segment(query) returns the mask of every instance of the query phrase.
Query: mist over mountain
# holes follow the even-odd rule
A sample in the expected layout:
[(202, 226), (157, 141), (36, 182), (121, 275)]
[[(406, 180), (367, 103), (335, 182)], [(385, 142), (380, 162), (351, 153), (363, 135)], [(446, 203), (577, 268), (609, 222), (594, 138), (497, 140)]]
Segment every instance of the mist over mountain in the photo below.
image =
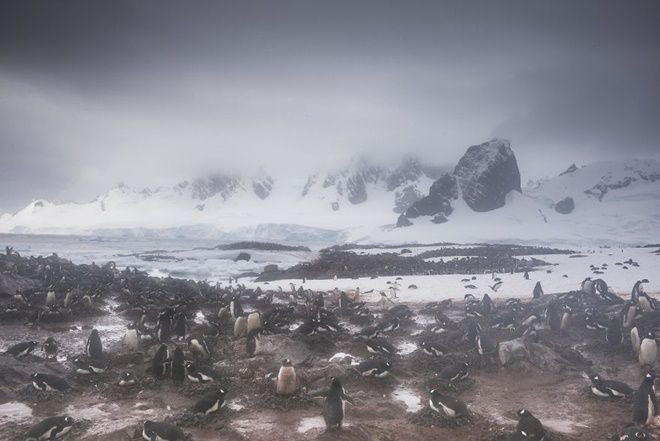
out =
[(126, 236), (207, 237), (234, 239), (361, 241), (491, 241), (522, 240), (565, 241), (616, 241), (623, 237), (632, 242), (651, 240), (660, 230), (660, 162), (651, 160), (606, 161), (580, 166), (572, 165), (555, 177), (531, 181), (523, 188), (514, 151), (508, 141), (497, 138), (469, 148), (453, 169), (429, 165), (411, 155), (389, 167), (359, 157), (339, 169), (307, 171), (300, 165), (298, 175), (273, 176), (263, 169), (252, 175), (219, 173), (187, 180), (163, 187), (136, 189), (120, 184), (87, 203), (54, 203), (44, 199), (36, 200), (14, 214), (0, 216), (0, 231), (7, 233), (97, 234)]

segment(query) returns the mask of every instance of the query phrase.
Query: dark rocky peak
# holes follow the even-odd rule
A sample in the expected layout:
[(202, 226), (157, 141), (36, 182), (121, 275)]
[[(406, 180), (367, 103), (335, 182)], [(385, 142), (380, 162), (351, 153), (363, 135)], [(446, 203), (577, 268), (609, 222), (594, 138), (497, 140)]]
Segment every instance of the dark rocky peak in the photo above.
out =
[(455, 176), (463, 198), (468, 205), (475, 211), (482, 212), (493, 210), (504, 206), (506, 195), (513, 190), (521, 192), (521, 181), (520, 174), (515, 156), (510, 147), (509, 141), (495, 138), (483, 144), (471, 146), (459, 161), (454, 171)]
[(253, 191), (259, 198), (263, 200), (267, 198), (271, 194), (274, 184), (274, 179), (270, 176), (262, 172), (257, 177), (253, 178), (252, 183)]
[(563, 176), (564, 175), (573, 173), (578, 170), (577, 166), (573, 163), (572, 165), (568, 167), (565, 171), (559, 174), (559, 176)]
[(227, 175), (217, 174), (204, 178), (196, 179), (189, 183), (185, 182), (179, 185), (181, 188), (185, 187), (189, 188), (191, 195), (194, 199), (203, 200), (219, 195), (225, 200), (229, 199), (234, 193), (238, 189), (242, 187), (242, 182), (240, 177), (235, 175)]

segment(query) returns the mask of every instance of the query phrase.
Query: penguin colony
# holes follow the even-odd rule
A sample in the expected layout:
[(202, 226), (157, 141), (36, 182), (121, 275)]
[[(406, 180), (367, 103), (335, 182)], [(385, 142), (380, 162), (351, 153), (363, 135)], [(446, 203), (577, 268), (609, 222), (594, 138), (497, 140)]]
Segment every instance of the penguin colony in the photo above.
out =
[[(38, 278), (47, 289), (18, 293), (6, 309), (4, 317), (24, 316), (30, 326), (56, 321), (81, 311), (93, 312), (104, 296), (114, 291), (120, 306), (115, 311), (133, 319), (122, 341), (122, 351), (149, 353), (149, 367), (144, 371), (114, 371), (111, 354), (105, 352), (101, 333), (93, 328), (85, 342), (81, 342), (81, 353), (59, 362), (57, 338), (50, 336), (43, 342), (31, 341), (20, 342), (6, 349), (6, 355), (18, 358), (33, 356), (40, 348), (44, 358), (54, 363), (69, 363), (73, 375), (91, 378), (110, 371), (117, 376), (114, 384), (121, 388), (137, 388), (144, 377), (181, 386), (186, 382), (209, 385), (208, 391), (190, 403), (189, 413), (203, 417), (223, 410), (232, 391), (221, 386), (223, 376), (212, 367), (224, 349), (216, 344), (216, 337), (227, 334), (233, 341), (244, 341), (244, 358), (256, 357), (263, 352), (264, 340), (273, 335), (286, 335), (310, 343), (315, 336), (350, 339), (362, 346), (370, 356), (353, 361), (343, 377), (327, 377), (325, 387), (314, 391), (304, 387), (295, 364), (283, 354), (271, 390), (282, 398), (300, 395), (322, 399), (322, 415), (328, 430), (340, 430), (344, 424), (346, 404), (360, 405), (348, 393), (342, 380), (355, 381), (356, 377), (382, 382), (397, 374), (398, 349), (387, 339), (390, 334), (406, 327), (415, 313), (407, 306), (388, 299), (381, 313), (375, 314), (360, 298), (341, 291), (328, 295), (292, 286), (289, 293), (280, 290), (276, 304), (273, 291), (250, 290), (241, 285), (222, 287), (170, 279), (172, 295), (164, 295), (153, 279), (134, 269), (118, 270), (113, 264), (76, 266), (56, 257), (24, 259), (11, 251), (0, 262), (5, 269), (10, 262), (13, 273)], [(475, 415), (453, 390), (468, 378), (473, 360), (478, 365), (505, 366), (514, 358), (515, 346), (501, 338), (501, 332), (510, 332), (510, 342), (518, 339), (524, 344), (548, 343), (580, 326), (602, 342), (605, 351), (629, 346), (640, 373), (640, 384), (631, 386), (594, 371), (587, 375), (593, 399), (630, 400), (630, 424), (612, 436), (615, 441), (651, 439), (647, 430), (657, 413), (654, 366), (657, 360), (656, 330), (660, 322), (655, 299), (644, 291), (645, 279), (636, 282), (627, 301), (611, 292), (603, 279), (585, 278), (576, 291), (548, 296), (537, 282), (528, 300), (514, 299), (493, 301), (489, 295), (465, 295), (462, 317), (449, 317), (452, 301), (427, 303), (419, 313), (431, 314), (435, 320), (417, 340), (419, 352), (430, 360), (452, 359), (438, 368), (433, 381), (441, 387), (428, 389), (428, 408), (442, 418), (470, 423)], [(76, 424), (69, 415), (56, 415), (45, 419), (29, 429), (23, 438), (30, 441), (64, 439)], [(531, 409), (520, 408), (517, 412), (518, 421), (509, 440), (549, 440), (547, 431)], [(144, 421), (140, 431), (141, 439), (171, 441), (189, 439), (179, 426), (165, 421)], [(45, 393), (70, 394), (76, 390), (67, 379), (47, 372), (33, 372), (30, 377), (32, 387)], [(359, 331), (349, 332), (343, 324), (347, 318), (362, 318), (365, 324)], [(493, 275), (492, 292), (502, 289), (503, 281)], [(463, 355), (455, 351), (467, 342), (468, 348)], [(591, 272), (602, 275), (603, 266)], [(525, 270), (524, 278), (533, 277)], [(202, 320), (192, 320), (201, 314)]]

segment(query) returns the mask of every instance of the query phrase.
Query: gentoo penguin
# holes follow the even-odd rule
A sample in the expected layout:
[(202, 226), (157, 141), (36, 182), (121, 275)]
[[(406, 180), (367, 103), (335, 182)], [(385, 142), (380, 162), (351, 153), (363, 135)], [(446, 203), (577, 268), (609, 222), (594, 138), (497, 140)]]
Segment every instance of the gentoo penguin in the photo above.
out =
[(207, 415), (211, 413), (215, 412), (226, 405), (226, 402), (224, 397), (226, 392), (222, 389), (205, 394), (195, 403), (191, 409), (192, 413), (199, 414), (203, 414)]
[(187, 323), (185, 313), (180, 312), (174, 315), (174, 323), (173, 327), (172, 332), (177, 339), (181, 340), (185, 339), (186, 335)]
[(363, 361), (356, 366), (356, 370), (363, 376), (367, 376), (379, 378), (383, 378), (388, 375), (392, 367), (392, 362), (379, 359), (369, 359), (364, 361)]
[(561, 307), (559, 303), (555, 302), (550, 302), (547, 307), (545, 313), (546, 317), (546, 321), (548, 325), (553, 332), (559, 332), (561, 329)]
[(255, 331), (255, 332), (248, 334), (246, 340), (246, 352), (249, 357), (253, 357), (254, 355), (258, 353), (260, 335), (260, 331)]
[(202, 383), (207, 383), (215, 381), (220, 378), (220, 374), (212, 369), (202, 366), (198, 366), (193, 362), (187, 360), (185, 364), (186, 370), (186, 375), (188, 379), (193, 382)]
[(54, 291), (48, 291), (47, 294), (46, 298), (46, 302), (45, 302), (47, 306), (54, 306), (56, 303), (56, 296)]
[(295, 370), (290, 360), (286, 359), (282, 364), (279, 370), (277, 378), (276, 389), (276, 394), (288, 396), (294, 394), (297, 388), (297, 378)]
[(234, 337), (239, 338), (243, 337), (243, 336), (247, 335), (247, 318), (244, 316), (239, 316), (239, 317), (235, 319), (234, 326)]
[(563, 331), (567, 330), (570, 326), (572, 321), (572, 309), (568, 306), (564, 306), (561, 320), (560, 329)]
[(638, 424), (650, 424), (657, 412), (657, 406), (654, 382), (656, 377), (649, 372), (645, 377), (635, 395), (634, 394), (633, 411), (633, 421)]
[(158, 339), (161, 343), (169, 341), (171, 337), (171, 318), (168, 310), (163, 311), (159, 314), (157, 326), (157, 335)]
[(536, 299), (537, 299), (543, 296), (544, 294), (540, 281), (537, 281), (537, 282), (534, 287), (533, 292), (533, 298)]
[(468, 363), (464, 362), (459, 362), (447, 366), (442, 369), (438, 375), (438, 377), (450, 384), (453, 383), (459, 382), (467, 378), (469, 374), (469, 368)]
[(237, 295), (233, 296), (230, 302), (230, 311), (233, 318), (236, 319), (239, 317), (243, 316), (244, 314), (242, 306), (240, 299), (240, 295)]
[(86, 346), (86, 353), (89, 358), (99, 359), (103, 358), (103, 352), (101, 340), (98, 331), (95, 329), (93, 329), (87, 341)]
[(137, 329), (128, 329), (125, 334), (123, 340), (123, 344), (129, 351), (134, 352), (139, 349), (140, 338)]
[(35, 389), (43, 391), (55, 391), (63, 393), (71, 389), (71, 387), (67, 381), (62, 378), (49, 374), (36, 373), (31, 376), (32, 382)]
[(386, 355), (392, 355), (397, 352), (394, 346), (384, 339), (380, 338), (373, 338), (371, 339), (366, 339), (365, 342), (368, 352), (375, 354)]
[(76, 373), (84, 375), (104, 373), (107, 368), (107, 362), (102, 359), (94, 359), (84, 360), (80, 357), (73, 358), (73, 362), (76, 368)]
[(258, 312), (253, 312), (248, 315), (247, 320), (247, 333), (251, 333), (249, 332), (256, 330), (260, 330), (262, 329), (262, 325), (261, 314)]
[(639, 298), (639, 305), (642, 311), (648, 312), (652, 312), (656, 310), (656, 302), (654, 298), (650, 297), (647, 293), (641, 292), (640, 291)]
[(641, 307), (636, 303), (629, 300), (625, 304), (622, 310), (623, 325), (626, 329), (632, 326), (635, 320), (641, 313)]
[(641, 366), (647, 366), (652, 367), (655, 362), (657, 358), (657, 344), (654, 336), (652, 332), (648, 332), (642, 340), (639, 348), (639, 352), (638, 359)]
[(630, 329), (630, 334), (631, 346), (635, 355), (639, 358), (639, 352), (642, 340), (643, 331), (641, 325), (637, 324)]
[(399, 328), (400, 326), (399, 318), (393, 317), (392, 318), (386, 319), (377, 324), (377, 327), (381, 332), (386, 333), (391, 332)]
[(423, 339), (420, 343), (420, 347), (425, 354), (438, 357), (442, 356), (448, 353), (448, 349), (443, 345), (439, 343), (427, 338), (428, 339)]
[(614, 437), (615, 441), (642, 441), (651, 440), (650, 435), (639, 426), (629, 426), (623, 430), (620, 436)]
[(26, 342), (22, 342), (14, 345), (8, 348), (5, 352), (7, 354), (12, 355), (15, 357), (22, 357), (27, 355), (31, 353), (37, 346), (39, 342), (33, 341)]
[(137, 380), (132, 372), (128, 371), (122, 373), (119, 380), (118, 385), (122, 387), (128, 387), (133, 386), (137, 384)]
[(161, 344), (157, 350), (152, 360), (152, 372), (155, 378), (159, 379), (163, 377), (167, 371), (168, 359), (169, 358), (168, 349), (165, 344)]
[(71, 290), (68, 290), (65, 296), (63, 303), (65, 308), (69, 308), (71, 306), (73, 299), (73, 294)]
[[(484, 294), (481, 304), (483, 313), (487, 315), (491, 314), (495, 307), (494, 303), (488, 294)], [(500, 283), (502, 282), (497, 282)]]
[(35, 425), (27, 432), (25, 441), (41, 441), (54, 440), (62, 437), (71, 430), (74, 423), (73, 417), (65, 416), (57, 416), (53, 417), (49, 417)]
[(295, 331), (296, 333), (309, 336), (316, 334), (318, 332), (319, 322), (314, 318), (307, 318)]
[(639, 302), (639, 298), (641, 293), (644, 291), (643, 286), (644, 283), (648, 283), (648, 279), (644, 279), (642, 280), (638, 280), (634, 285), (631, 292), (631, 301), (635, 304)]
[(42, 350), (46, 356), (47, 359), (54, 358), (57, 356), (58, 350), (58, 345), (54, 338), (51, 336), (46, 339), (42, 346)]
[(599, 375), (594, 374), (589, 376), (591, 383), (591, 390), (597, 397), (620, 398), (630, 396), (634, 393), (634, 390), (626, 384), (618, 381), (602, 379)]
[(529, 280), (529, 275), (528, 271), (524, 271), (524, 275), (523, 276), (525, 280)]
[(379, 336), (381, 331), (376, 327), (374, 326), (370, 326), (363, 328), (359, 333), (359, 335), (365, 337), (369, 339), (373, 339), (378, 337)]
[(331, 384), (325, 398), (323, 409), (323, 415), (327, 429), (341, 428), (345, 413), (345, 401), (352, 403), (341, 384), (340, 380), (333, 377), (331, 380)]
[(615, 346), (622, 344), (624, 337), (621, 325), (620, 319), (616, 317), (612, 317), (609, 322), (606, 332), (606, 340), (610, 345)]
[(595, 295), (595, 287), (593, 282), (591, 278), (587, 277), (582, 281), (581, 286), (581, 291), (587, 294), (591, 295)]
[(491, 337), (486, 334), (479, 332), (476, 338), (476, 343), (479, 355), (491, 355), (497, 350), (497, 346), (495, 341)]
[(183, 383), (186, 377), (185, 366), (184, 354), (182, 348), (177, 346), (174, 351), (171, 362), (172, 363), (171, 368), (173, 381), (179, 383)]
[(211, 354), (210, 349), (206, 341), (203, 337), (199, 336), (194, 336), (196, 337), (192, 337), (188, 340), (188, 344), (193, 354), (198, 358), (204, 360), (210, 358)]
[(440, 391), (434, 389), (430, 391), (431, 396), (429, 401), (429, 405), (431, 409), (450, 418), (469, 418), (469, 412), (466, 404), (458, 399), (441, 393)]
[(609, 323), (607, 317), (599, 313), (593, 309), (590, 308), (585, 311), (584, 318), (585, 326), (587, 329), (594, 330), (607, 329), (608, 323)]
[(525, 408), (518, 411), (519, 420), (516, 427), (516, 433), (525, 437), (523, 438), (535, 441), (540, 441), (544, 439), (545, 433), (542, 423), (527, 410)]
[(145, 421), (142, 433), (142, 438), (147, 441), (185, 441), (185, 434), (177, 427), (168, 423), (162, 422)]

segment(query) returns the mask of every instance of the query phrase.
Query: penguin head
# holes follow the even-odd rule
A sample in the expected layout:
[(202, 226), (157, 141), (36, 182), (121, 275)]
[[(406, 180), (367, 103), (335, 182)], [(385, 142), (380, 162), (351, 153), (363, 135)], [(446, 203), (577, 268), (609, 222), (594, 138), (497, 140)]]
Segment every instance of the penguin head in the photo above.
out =
[(589, 378), (592, 383), (596, 384), (600, 382), (601, 380), (600, 376), (596, 374), (591, 374), (593, 375), (589, 375)]
[(39, 373), (35, 373), (31, 375), (31, 378), (34, 380), (39, 380), (40, 376), (40, 374)]
[(524, 417), (532, 416), (530, 412), (524, 408), (523, 408), (519, 410), (518, 411), (517, 413), (521, 418)]
[(645, 278), (639, 282), (643, 283), (649, 283), (649, 280)]
[(34, 347), (38, 345), (38, 342), (36, 341), (30, 341), (29, 344), (31, 347)]
[(97, 330), (95, 329), (94, 328), (91, 332), (90, 337), (98, 337), (99, 334)]
[(67, 415), (64, 419), (64, 423), (68, 426), (70, 426), (74, 424), (74, 419), (72, 417), (68, 416)]
[(291, 361), (289, 360), (291, 359), (285, 359), (282, 364), (282, 366), (287, 367), (291, 367), (292, 365)]
[(391, 361), (386, 361), (384, 364), (385, 367), (390, 368), (392, 367), (392, 365)]

